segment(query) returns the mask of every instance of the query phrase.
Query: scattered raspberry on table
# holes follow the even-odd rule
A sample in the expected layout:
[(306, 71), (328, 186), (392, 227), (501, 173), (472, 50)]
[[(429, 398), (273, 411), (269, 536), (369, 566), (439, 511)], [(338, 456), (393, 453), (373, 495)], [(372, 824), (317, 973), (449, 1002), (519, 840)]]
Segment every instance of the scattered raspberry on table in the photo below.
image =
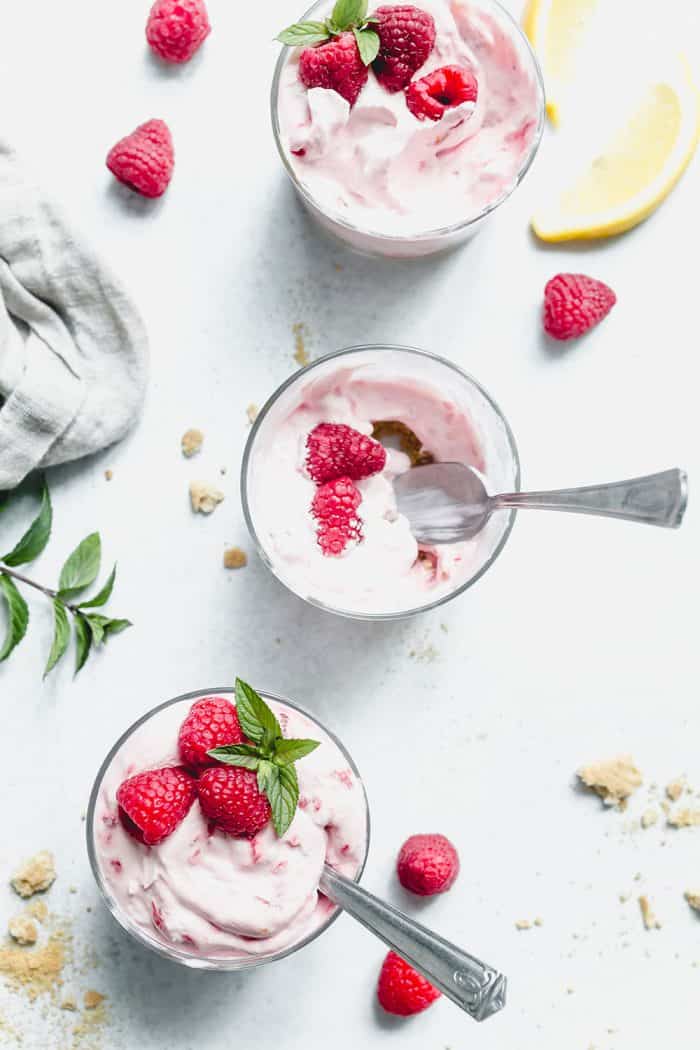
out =
[(171, 179), (174, 165), (174, 151), (172, 138), (168, 127), (163, 120), (153, 119), (141, 125), (133, 132), (119, 141), (109, 152), (106, 162), (107, 166), (119, 181), (147, 198), (156, 198), (161, 196), (167, 188)]
[(440, 997), (441, 993), (394, 952), (390, 951), (385, 958), (378, 981), (377, 994), (380, 1005), (389, 1013), (400, 1016), (408, 1016), (421, 1012), (426, 1009)]
[(440, 834), (418, 834), (410, 837), (403, 845), (400, 851), (397, 863), (397, 872), (399, 880), (404, 888), (418, 895), (427, 896), (445, 892), (454, 884), (460, 869), (459, 859), (456, 849), (446, 837)]
[(191, 59), (211, 31), (207, 9), (203, 0), (156, 0), (151, 9), (146, 28), (147, 41), (154, 52), (167, 62), (174, 63), (184, 63)]
[(583, 274), (561, 273), (549, 280), (545, 288), (544, 299), (543, 324), (545, 332), (557, 340), (566, 340), (579, 337), (587, 332), (605, 318), (617, 301), (617, 297), (610, 287), (598, 280)]

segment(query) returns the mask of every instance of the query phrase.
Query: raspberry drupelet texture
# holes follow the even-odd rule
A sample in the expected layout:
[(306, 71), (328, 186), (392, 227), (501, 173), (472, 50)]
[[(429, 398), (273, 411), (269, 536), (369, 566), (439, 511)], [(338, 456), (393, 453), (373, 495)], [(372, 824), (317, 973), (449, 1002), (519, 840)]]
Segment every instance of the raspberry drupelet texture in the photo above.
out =
[(420, 896), (427, 896), (448, 891), (456, 880), (460, 868), (458, 854), (451, 842), (445, 836), (438, 834), (418, 834), (410, 837), (403, 845), (400, 851), (397, 863), (397, 872), (399, 880), (404, 888)]
[(350, 542), (360, 542), (362, 537), (362, 523), (356, 512), (361, 502), (361, 495), (350, 477), (341, 477), (325, 483), (318, 488), (312, 503), (311, 512), (317, 523), (317, 541), (325, 555), (339, 556)]
[(189, 61), (209, 34), (211, 30), (207, 9), (203, 0), (156, 0), (151, 9), (146, 28), (146, 36), (149, 45), (164, 61), (174, 63), (183, 63)]
[(193, 705), (180, 730), (178, 740), (180, 758), (185, 765), (195, 770), (216, 764), (214, 760), (206, 753), (216, 747), (244, 743), (244, 736), (241, 730), (235, 705), (223, 697), (207, 697), (198, 701)]
[(254, 771), (237, 767), (219, 766), (206, 769), (198, 780), (199, 801), (202, 811), (209, 820), (222, 830), (236, 837), (252, 838), (270, 821), (271, 809), (268, 799), (258, 789), (257, 776)]
[(419, 120), (429, 119), (435, 121), (440, 120), (448, 109), (454, 108), (468, 102), (475, 102), (478, 95), (478, 87), (476, 79), (470, 70), (453, 65), (439, 68), (422, 78), (410, 84), (406, 93), (406, 102), (409, 109)]
[(308, 88), (322, 88), (334, 90), (353, 106), (368, 79), (368, 69), (362, 61), (353, 32), (343, 32), (326, 43), (304, 49), (299, 57), (299, 76), (302, 83)]
[(441, 996), (441, 993), (399, 956), (390, 950), (385, 959), (378, 979), (377, 994), (380, 1005), (389, 1013), (400, 1016), (408, 1016), (421, 1012), (426, 1009)]
[(306, 468), (311, 478), (319, 484), (344, 476), (356, 481), (382, 471), (386, 462), (386, 451), (379, 442), (345, 424), (321, 423), (312, 430), (307, 439)]
[(615, 293), (603, 282), (582, 274), (562, 273), (552, 278), (545, 287), (543, 321), (544, 329), (549, 335), (558, 340), (566, 340), (578, 337), (584, 334), (605, 318), (617, 301)]
[(129, 834), (146, 845), (155, 845), (161, 842), (173, 832), (187, 815), (197, 795), (196, 781), (187, 771), (178, 767), (167, 767), (140, 773), (121, 783), (116, 796), (121, 821)]
[(162, 195), (169, 185), (174, 165), (174, 150), (170, 132), (164, 121), (155, 119), (142, 124), (132, 133), (119, 141), (109, 152), (106, 163), (109, 169), (119, 181), (148, 198), (156, 198)]
[(436, 32), (434, 19), (430, 14), (411, 5), (381, 6), (371, 16), (377, 21), (371, 24), (381, 39), (379, 53), (373, 64), (373, 69), (378, 80), (390, 93), (398, 92), (407, 87), (413, 76), (427, 60), (435, 44)]

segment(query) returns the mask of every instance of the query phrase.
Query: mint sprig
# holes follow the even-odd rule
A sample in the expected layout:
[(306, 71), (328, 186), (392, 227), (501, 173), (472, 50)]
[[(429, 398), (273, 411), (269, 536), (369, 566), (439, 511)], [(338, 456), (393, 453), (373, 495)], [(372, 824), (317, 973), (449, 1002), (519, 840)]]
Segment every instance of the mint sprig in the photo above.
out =
[(275, 39), (288, 46), (311, 46), (327, 42), (335, 36), (347, 31), (352, 31), (356, 40), (360, 56), (365, 66), (369, 66), (376, 58), (380, 47), (380, 37), (372, 27), (375, 21), (367, 16), (368, 0), (337, 0), (330, 17), (324, 21), (306, 21), (293, 24), (282, 31)]
[(254, 744), (238, 744), (219, 747), (209, 751), (208, 756), (220, 762), (256, 772), (259, 791), (266, 796), (270, 804), (274, 829), (279, 838), (284, 835), (293, 821), (299, 798), (299, 786), (294, 763), (305, 757), (317, 748), (320, 742), (310, 739), (296, 739), (284, 738), (277, 718), (259, 694), (247, 683), (237, 678), (235, 686), (236, 708), (241, 729)]

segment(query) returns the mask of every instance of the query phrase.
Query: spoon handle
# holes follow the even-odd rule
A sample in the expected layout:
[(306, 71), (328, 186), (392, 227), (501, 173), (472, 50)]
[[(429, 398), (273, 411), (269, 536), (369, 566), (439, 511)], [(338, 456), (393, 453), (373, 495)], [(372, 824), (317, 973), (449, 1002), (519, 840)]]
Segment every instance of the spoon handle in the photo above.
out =
[(573, 489), (544, 492), (512, 493), (494, 496), (491, 502), (492, 509), (513, 508), (519, 509), (536, 508), (604, 516), (672, 528), (680, 527), (687, 504), (687, 474), (679, 469), (672, 469), (657, 474), (615, 483)]
[(331, 900), (377, 936), (473, 1018), (480, 1022), (505, 1007), (506, 989), (506, 978), (496, 971), (411, 919), (390, 905), (380, 900), (358, 885), (326, 866), (320, 882), (321, 891)]

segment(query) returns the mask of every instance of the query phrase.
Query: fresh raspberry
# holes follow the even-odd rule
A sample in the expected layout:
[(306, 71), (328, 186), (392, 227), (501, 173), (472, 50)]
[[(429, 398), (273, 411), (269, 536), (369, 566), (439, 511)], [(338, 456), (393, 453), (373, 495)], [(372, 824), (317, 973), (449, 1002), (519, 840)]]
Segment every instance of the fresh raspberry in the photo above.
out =
[(107, 158), (107, 166), (118, 180), (148, 198), (156, 198), (164, 193), (170, 181), (174, 165), (174, 151), (170, 131), (163, 120), (150, 120), (140, 126), (132, 133), (119, 141), (110, 151)]
[(401, 1016), (410, 1016), (426, 1009), (441, 996), (440, 992), (392, 950), (385, 958), (378, 981), (377, 992), (380, 1005), (389, 1013)]
[(229, 766), (216, 766), (204, 771), (198, 781), (198, 790), (201, 809), (205, 816), (220, 829), (236, 837), (253, 838), (269, 821), (271, 814), (270, 801), (258, 790), (257, 775), (253, 770)]
[(550, 279), (545, 287), (543, 324), (546, 332), (556, 340), (565, 340), (581, 336), (601, 321), (610, 311), (617, 301), (615, 293), (604, 283), (582, 274), (562, 273)]
[(358, 542), (362, 539), (361, 522), (356, 512), (362, 498), (360, 493), (349, 477), (342, 477), (326, 483), (318, 488), (312, 503), (311, 513), (317, 521), (318, 543), (325, 555), (336, 556), (340, 555), (350, 541)]
[(378, 21), (370, 26), (378, 33), (380, 40), (379, 53), (373, 64), (375, 74), (382, 85), (390, 92), (395, 93), (407, 87), (413, 76), (427, 60), (435, 44), (436, 32), (434, 19), (429, 13), (410, 5), (397, 6), (384, 6), (377, 9), (372, 17)]
[(409, 110), (420, 120), (427, 118), (434, 121), (440, 120), (448, 109), (454, 108), (466, 102), (475, 102), (478, 94), (478, 86), (475, 77), (469, 70), (454, 65), (441, 67), (424, 77), (411, 83), (406, 93), (406, 100)]
[(322, 423), (316, 426), (308, 436), (306, 445), (307, 449), (306, 468), (311, 478), (319, 484), (344, 476), (356, 481), (381, 471), (385, 467), (386, 453), (384, 447), (374, 439), (344, 424)]
[(299, 61), (299, 76), (303, 84), (308, 88), (319, 87), (334, 90), (353, 106), (368, 79), (368, 69), (362, 61), (353, 32), (343, 32), (326, 43), (304, 49), (301, 53)]
[(146, 37), (151, 48), (166, 62), (183, 63), (191, 59), (211, 31), (207, 9), (203, 0), (155, 0), (150, 12), (146, 28)]
[(116, 796), (121, 821), (129, 834), (146, 845), (156, 845), (169, 836), (186, 817), (197, 795), (197, 785), (193, 777), (180, 767), (166, 767), (140, 773), (126, 780), (120, 785)]
[(241, 730), (235, 705), (223, 697), (207, 697), (195, 702), (180, 729), (178, 740), (179, 751), (182, 762), (187, 766), (197, 770), (215, 764), (215, 760), (208, 757), (207, 752), (217, 747), (244, 742), (244, 736)]
[(438, 834), (418, 834), (410, 837), (401, 848), (397, 863), (397, 872), (400, 883), (406, 889), (420, 896), (427, 896), (448, 891), (457, 877), (460, 866), (457, 852), (451, 843), (445, 836)]

